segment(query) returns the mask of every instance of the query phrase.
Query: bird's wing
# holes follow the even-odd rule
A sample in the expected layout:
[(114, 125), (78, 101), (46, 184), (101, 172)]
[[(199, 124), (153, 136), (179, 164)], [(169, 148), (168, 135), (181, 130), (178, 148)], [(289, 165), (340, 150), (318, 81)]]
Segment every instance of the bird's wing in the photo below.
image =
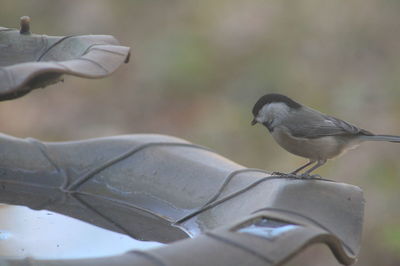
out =
[(294, 137), (305, 138), (315, 138), (327, 136), (350, 135), (374, 135), (367, 131), (342, 120), (319, 112), (310, 108), (304, 108), (302, 111), (294, 113), (294, 114), (288, 117), (288, 120), (285, 124), (288, 128)]

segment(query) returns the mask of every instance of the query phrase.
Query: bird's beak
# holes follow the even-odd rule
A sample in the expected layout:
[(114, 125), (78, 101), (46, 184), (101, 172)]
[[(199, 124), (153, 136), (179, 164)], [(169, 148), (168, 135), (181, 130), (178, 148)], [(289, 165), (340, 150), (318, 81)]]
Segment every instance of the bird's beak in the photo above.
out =
[(254, 118), (251, 122), (252, 127), (253, 126), (258, 123), (256, 119)]

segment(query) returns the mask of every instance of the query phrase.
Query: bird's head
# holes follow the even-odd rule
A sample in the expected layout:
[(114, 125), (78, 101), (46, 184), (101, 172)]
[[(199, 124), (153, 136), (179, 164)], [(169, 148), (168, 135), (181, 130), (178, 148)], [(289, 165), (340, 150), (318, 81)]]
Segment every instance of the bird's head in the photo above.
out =
[(270, 93), (272, 94), (267, 94), (263, 96), (257, 101), (252, 110), (253, 115), (253, 119), (250, 125), (254, 125), (258, 123), (263, 124), (271, 131), (271, 129), (273, 122), (277, 122), (277, 120), (282, 119), (284, 115), (286, 115), (292, 109), (298, 109), (302, 107), (301, 105), (288, 97), (280, 94)]

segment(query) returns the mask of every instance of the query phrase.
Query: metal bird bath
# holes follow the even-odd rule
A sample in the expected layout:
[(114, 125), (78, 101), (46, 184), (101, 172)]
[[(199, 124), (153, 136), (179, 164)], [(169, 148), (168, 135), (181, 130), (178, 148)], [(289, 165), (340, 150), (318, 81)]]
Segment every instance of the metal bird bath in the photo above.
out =
[[(30, 257), (28, 265), (233, 265), (281, 265), (308, 246), (315, 243), (326, 243), (340, 262), (347, 265), (353, 264), (359, 251), (363, 216), (364, 202), (361, 189), (351, 185), (323, 180), (306, 180), (272, 175), (262, 170), (246, 168), (226, 159), (207, 148), (195, 145), (178, 138), (160, 135), (131, 135), (58, 143), (48, 143), (29, 138), (24, 140), (0, 134), (0, 202), (27, 206), (33, 209), (47, 209), (80, 219), (104, 228), (123, 233), (137, 239), (163, 242), (171, 245), (147, 251), (131, 251), (122, 255), (94, 259), (60, 260), (38, 260)], [(0, 28), (0, 100), (6, 100), (19, 97), (34, 89), (59, 81), (63, 73), (92, 78), (108, 75), (129, 58), (129, 48), (122, 46), (111, 36), (77, 36), (55, 37), (31, 34), (24, 18), (21, 30)], [(2, 265), (26, 265), (27, 260), (0, 258)]]
[(41, 88), (54, 83), (61, 81), (64, 74), (78, 76), (88, 78), (100, 78), (109, 75), (113, 72), (124, 62), (128, 62), (130, 47), (120, 46), (118, 42), (114, 37), (107, 35), (94, 35), (52, 36), (32, 34), (29, 30), (29, 17), (22, 17), (20, 30), (0, 27), (0, 100), (7, 100), (19, 97), (29, 92), (34, 89)]

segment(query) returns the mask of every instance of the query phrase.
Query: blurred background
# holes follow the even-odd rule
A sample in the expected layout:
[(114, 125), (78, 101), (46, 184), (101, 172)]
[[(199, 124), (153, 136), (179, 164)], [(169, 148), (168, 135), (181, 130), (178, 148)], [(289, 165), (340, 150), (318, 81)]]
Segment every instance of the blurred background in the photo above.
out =
[[(261, 126), (250, 127), (251, 110), (258, 97), (271, 92), (282, 93), (321, 111), (343, 119), (376, 133), (389, 134), (400, 134), (400, 2), (392, 0), (319, 1), (313, 0), (296, 1), (234, 0), (174, 0), (66, 1), (43, 0), (29, 1), (0, 0), (0, 26), (19, 28), (19, 16), (28, 15), (32, 18), (31, 29), (34, 33), (52, 35), (91, 34), (112, 34), (124, 45), (132, 47), (131, 62), (106, 79), (94, 80), (66, 77), (65, 82), (31, 93), (20, 99), (0, 103), (0, 124), (2, 133), (24, 138), (28, 136), (47, 141), (65, 141), (121, 134), (150, 133), (171, 134), (208, 147), (244, 166), (284, 172), (290, 171), (307, 161), (282, 150)], [(363, 242), (358, 265), (400, 265), (400, 166), (399, 162), (400, 146), (392, 143), (367, 143), (338, 159), (331, 161), (317, 172), (326, 178), (359, 186), (364, 190), (366, 202)], [(301, 255), (302, 265), (338, 265), (329, 252), (322, 252), (317, 248)]]

